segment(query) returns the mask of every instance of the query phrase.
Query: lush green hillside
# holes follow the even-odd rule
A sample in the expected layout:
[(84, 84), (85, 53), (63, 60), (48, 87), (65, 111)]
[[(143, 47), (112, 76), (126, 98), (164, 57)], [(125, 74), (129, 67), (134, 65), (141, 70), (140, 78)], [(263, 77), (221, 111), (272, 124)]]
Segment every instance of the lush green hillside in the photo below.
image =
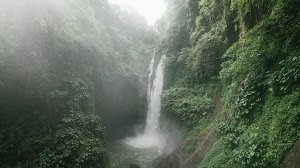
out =
[[(145, 20), (134, 11), (124, 10), (117, 6), (108, 4), (107, 0), (57, 0), (49, 1), (31, 0), (23, 1), (0, 1), (0, 168), (29, 167), (91, 167), (109, 167), (109, 159), (105, 140), (117, 139), (133, 134), (145, 121), (146, 98), (141, 86), (147, 82), (140, 79), (147, 78), (147, 68), (155, 48), (157, 55), (166, 55), (164, 74), (164, 91), (162, 95), (162, 121), (174, 121), (185, 140), (181, 147), (161, 161), (164, 168), (171, 166), (208, 168), (206, 167), (247, 168), (258, 167), (272, 168), (280, 167), (286, 154), (300, 137), (300, 19), (299, 0), (165, 0), (167, 8), (163, 18), (157, 22), (155, 30), (147, 25)], [(171, 129), (163, 124), (162, 128)]]
[[(110, 6), (106, 0), (98, 0), (78, 1), (72, 0), (58, 1), (40, 1), (36, 0), (22, 1), (0, 1), (0, 140), (0, 167), (102, 167), (109, 167), (109, 160), (106, 145), (106, 139), (114, 136), (111, 130), (115, 127), (129, 127), (133, 125), (144, 116), (143, 107), (145, 100), (136, 101), (139, 97), (140, 77), (147, 67), (152, 55), (152, 48), (155, 41), (155, 34), (153, 29), (147, 26), (146, 21), (133, 11), (125, 11), (115, 6)], [(131, 123), (124, 123), (125, 118), (116, 119), (115, 115), (108, 115), (113, 111), (118, 114), (135, 113)], [(117, 98), (113, 96), (112, 91), (127, 90), (129, 94), (118, 94)], [(111, 122), (113, 117), (120, 125)], [(107, 137), (104, 128), (103, 124), (107, 126)], [(125, 135), (114, 135), (120, 137)]]
[[(300, 78), (300, 14), (297, 0), (284, 1), (280, 0), (257, 1), (253, 0), (167, 0), (168, 6), (165, 15), (158, 24), (161, 39), (158, 47), (162, 53), (166, 54), (165, 80), (162, 107), (164, 117), (174, 118), (184, 134), (188, 134), (186, 141), (182, 148), (192, 157), (198, 152), (196, 148), (202, 143), (203, 136), (214, 128), (219, 139), (208, 153), (203, 160), (197, 160), (197, 165), (202, 168), (213, 167), (280, 167), (285, 155), (300, 136), (300, 90), (299, 86)], [(217, 100), (222, 96), (221, 102)]]

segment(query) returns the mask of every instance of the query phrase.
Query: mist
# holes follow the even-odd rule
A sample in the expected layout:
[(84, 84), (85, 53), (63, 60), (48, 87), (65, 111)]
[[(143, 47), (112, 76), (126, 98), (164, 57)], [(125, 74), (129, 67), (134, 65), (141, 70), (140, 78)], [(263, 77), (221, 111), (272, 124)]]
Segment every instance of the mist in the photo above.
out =
[(148, 75), (148, 67), (153, 56), (157, 35), (153, 27), (148, 25), (144, 17), (139, 15), (134, 9), (124, 10), (117, 6), (109, 4), (107, 0), (88, 0), (84, 1), (70, 0), (26, 0), (22, 1), (14, 0), (0, 0), (0, 110), (1, 132), (0, 141), (2, 145), (0, 155), (1, 159), (0, 164), (9, 167), (79, 167), (107, 167), (111, 164), (109, 159), (107, 142), (116, 141), (136, 136), (138, 132), (143, 132), (146, 125), (147, 111), (147, 96), (144, 89), (148, 82), (143, 76)]
[(163, 168), (252, 167), (267, 168), (271, 167), (296, 168), (300, 159), (299, 148), (300, 84), (300, 57), (299, 0), (267, 0), (263, 1), (249, 0), (0, 0), (0, 168), (71, 168), (75, 167), (92, 168)]

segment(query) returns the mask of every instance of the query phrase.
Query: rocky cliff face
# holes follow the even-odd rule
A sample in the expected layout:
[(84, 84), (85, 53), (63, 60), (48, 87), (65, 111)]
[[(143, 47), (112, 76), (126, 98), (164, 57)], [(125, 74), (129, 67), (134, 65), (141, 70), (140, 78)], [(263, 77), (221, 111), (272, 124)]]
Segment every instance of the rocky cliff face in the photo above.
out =
[(295, 143), (292, 149), (287, 153), (285, 158), (281, 166), (281, 168), (300, 168), (300, 137)]
[[(202, 160), (203, 160), (206, 155), (212, 148), (219, 138), (216, 133), (216, 129), (212, 126), (197, 136), (196, 140), (196, 144), (193, 151), (189, 151), (187, 150), (188, 146), (194, 145), (194, 144), (193, 140), (188, 141), (184, 144), (169, 154), (162, 155), (153, 162), (153, 167), (158, 168), (193, 168), (197, 167)], [(214, 108), (211, 114), (207, 119), (211, 123), (215, 122), (220, 112), (222, 107), (221, 104), (221, 100), (222, 96), (220, 91), (218, 91), (214, 94), (213, 99)]]
[[(159, 30), (162, 35), (161, 48), (166, 54), (166, 60), (164, 90), (162, 97), (162, 113), (174, 118), (178, 128), (186, 130), (185, 141), (181, 147), (170, 155), (165, 157), (158, 163), (156, 167), (194, 167), (203, 168), (212, 167), (265, 168), (297, 165), (297, 154), (292, 151), (298, 148), (293, 145), (300, 135), (300, 90), (299, 86), (300, 78), (299, 72), (300, 66), (300, 37), (299, 21), (300, 15), (297, 5), (300, 0), (285, 1), (273, 0), (260, 1), (250, 0), (168, 0), (168, 8)], [(218, 103), (213, 103), (216, 89), (222, 90), (222, 100)], [(209, 134), (214, 127), (220, 137), (215, 144), (213, 138)], [(218, 105), (221, 109), (216, 114), (213, 110), (213, 105)], [(212, 150), (205, 155), (207, 149), (200, 148), (201, 145)], [(213, 147), (211, 148), (209, 140), (212, 140)], [(286, 161), (282, 163), (286, 156)], [(204, 155), (204, 158), (198, 155)]]
[(198, 166), (200, 162), (204, 159), (205, 155), (211, 150), (214, 144), (218, 139), (218, 138), (215, 134), (215, 130), (213, 127), (208, 133), (204, 135), (199, 138), (199, 142), (201, 142), (197, 147), (197, 148), (193, 153), (189, 153), (184, 150), (180, 148), (174, 151), (170, 154), (166, 156), (163, 156), (156, 161), (156, 163), (155, 168), (194, 168)]

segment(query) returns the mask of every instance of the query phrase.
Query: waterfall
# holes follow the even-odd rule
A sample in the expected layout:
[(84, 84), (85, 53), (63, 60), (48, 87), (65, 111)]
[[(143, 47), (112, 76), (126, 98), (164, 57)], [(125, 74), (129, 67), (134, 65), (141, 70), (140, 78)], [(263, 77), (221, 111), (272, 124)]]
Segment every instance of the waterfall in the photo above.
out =
[(133, 138), (127, 138), (126, 144), (136, 148), (142, 148), (157, 147), (161, 149), (164, 148), (165, 144), (165, 140), (159, 129), (160, 123), (159, 123), (161, 108), (161, 97), (163, 86), (163, 68), (164, 70), (163, 60), (165, 57), (163, 56), (159, 62), (155, 72), (155, 76), (152, 84), (152, 78), (154, 70), (154, 56), (151, 62), (149, 68), (148, 84), (147, 93), (148, 107), (146, 125), (145, 129), (143, 133)]
[[(151, 86), (151, 78), (153, 71), (154, 58), (153, 58), (150, 65), (149, 81), (148, 86), (148, 104), (147, 121), (146, 125), (145, 132), (146, 135), (157, 134), (159, 130), (159, 120), (161, 108), (161, 96), (163, 85), (163, 63), (161, 59), (157, 67), (154, 80), (153, 79), (153, 83)], [(163, 56), (162, 59), (164, 58)]]
[(155, 55), (154, 55), (151, 61), (149, 68), (148, 83), (147, 96), (148, 104), (149, 104), (151, 93), (151, 85), (152, 87), (151, 83), (151, 79), (153, 72), (154, 65), (154, 61)]
[(139, 94), (141, 98), (142, 97), (147, 96), (147, 100), (149, 104), (150, 95), (151, 85), (151, 78), (153, 73), (155, 52), (155, 50), (149, 67), (147, 72), (142, 73), (140, 80), (141, 84), (141, 86), (139, 90)]

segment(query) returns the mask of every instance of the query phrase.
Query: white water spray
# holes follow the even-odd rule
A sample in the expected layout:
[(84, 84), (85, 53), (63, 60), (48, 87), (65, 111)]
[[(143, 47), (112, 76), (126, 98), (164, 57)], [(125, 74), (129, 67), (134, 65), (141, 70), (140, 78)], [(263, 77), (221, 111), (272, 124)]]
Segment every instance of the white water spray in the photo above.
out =
[(148, 99), (148, 105), (147, 120), (146, 127), (143, 134), (141, 135), (137, 135), (136, 137), (132, 138), (128, 138), (126, 142), (129, 145), (136, 148), (142, 148), (157, 147), (162, 150), (165, 146), (165, 139), (163, 135), (161, 134), (159, 129), (160, 125), (159, 121), (160, 117), (161, 107), (161, 95), (163, 87), (163, 71), (164, 67), (163, 62), (164, 56), (163, 56), (160, 61), (158, 65), (155, 73), (155, 77), (153, 81), (153, 84), (151, 86), (151, 80), (153, 73), (154, 61), (154, 57), (151, 62), (149, 69), (150, 71), (148, 79), (148, 89), (147, 93)]
[(153, 85), (152, 86), (150, 85), (151, 81), (151, 75), (153, 74), (149, 74), (149, 81), (148, 93), (149, 100), (148, 105), (147, 122), (144, 135), (145, 134), (147, 135), (151, 135), (159, 133), (159, 122), (161, 107), (161, 96), (163, 85), (163, 64), (162, 60), (161, 60), (158, 65), (156, 71), (155, 77), (153, 81)]
[(153, 56), (153, 57), (150, 64), (149, 68), (148, 83), (147, 96), (148, 104), (150, 100), (151, 90), (151, 85), (152, 87), (151, 83), (151, 79), (153, 72), (154, 64), (154, 60), (155, 56)]

